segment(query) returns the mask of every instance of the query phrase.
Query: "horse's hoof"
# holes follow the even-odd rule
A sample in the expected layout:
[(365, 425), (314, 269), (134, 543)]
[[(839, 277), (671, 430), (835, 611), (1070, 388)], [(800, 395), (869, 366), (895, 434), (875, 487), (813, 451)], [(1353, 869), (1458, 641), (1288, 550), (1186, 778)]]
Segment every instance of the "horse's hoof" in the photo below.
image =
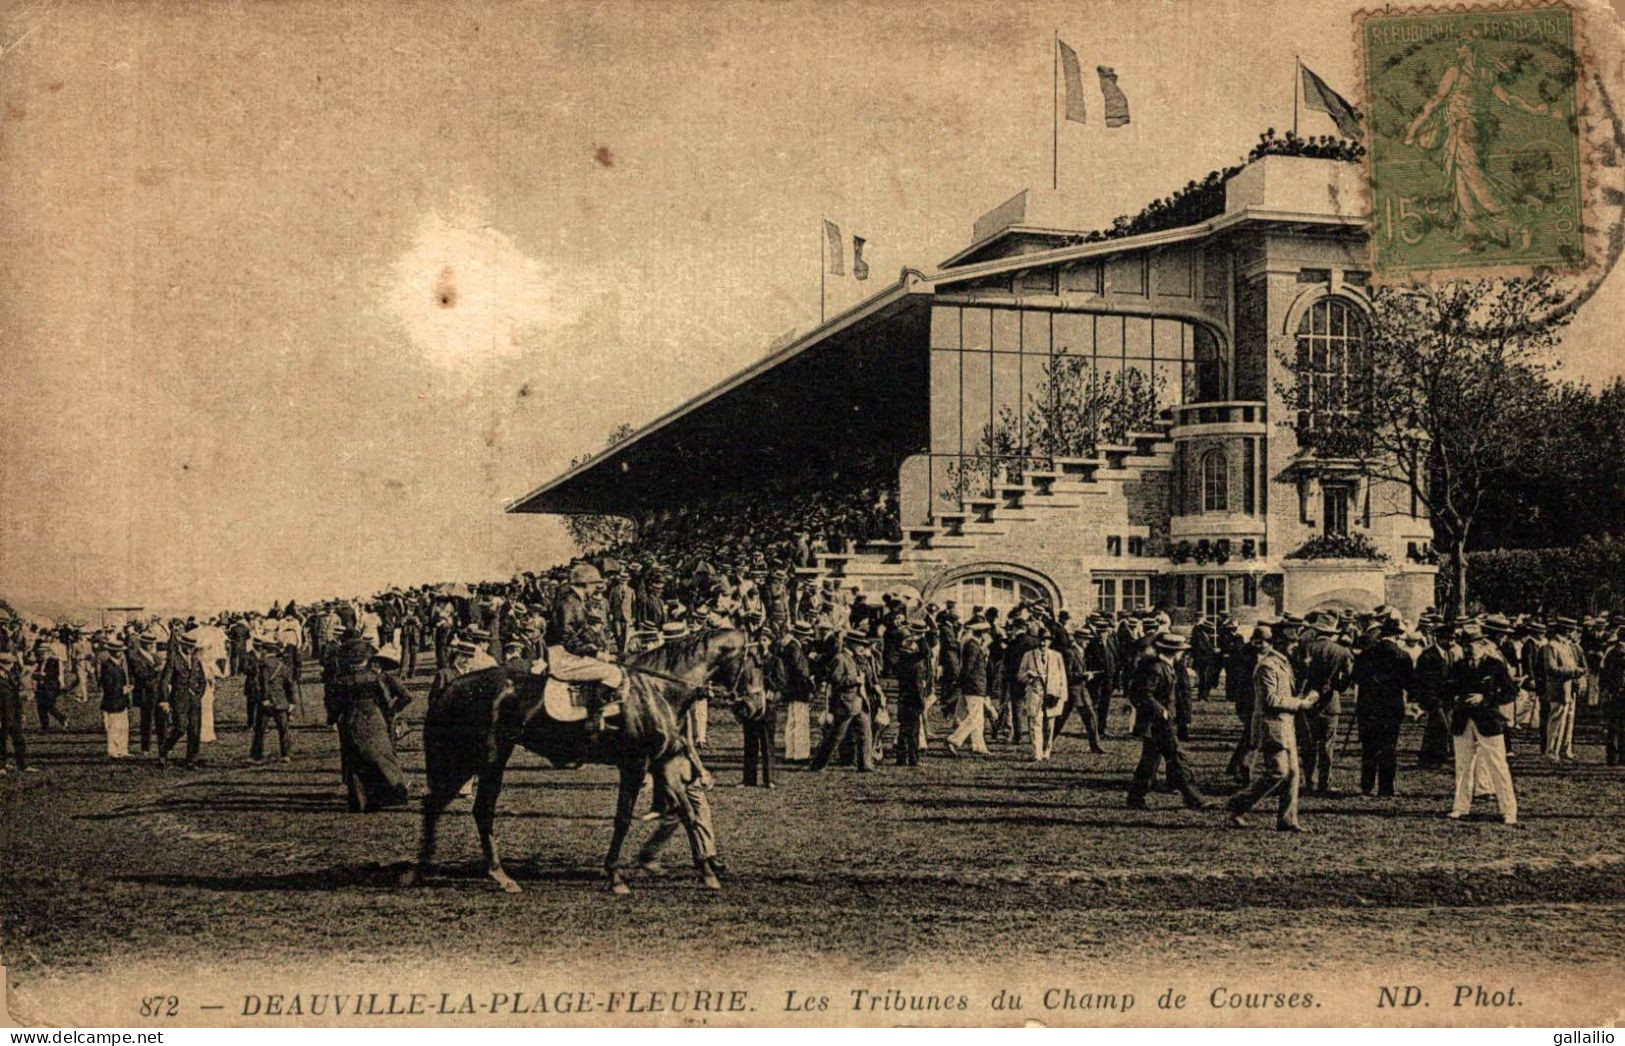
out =
[(521, 893), (521, 886), (505, 874), (498, 873), (490, 876), (505, 893), (514, 894)]
[(623, 881), (616, 881), (611, 884), (610, 889), (613, 894), (620, 896), (625, 896), (630, 894), (631, 890), (628, 884)]
[(717, 876), (709, 872), (703, 876), (703, 885), (705, 889), (713, 891), (721, 891), (721, 883)]
[(414, 868), (408, 868), (400, 873), (397, 879), (397, 886), (403, 888), (408, 888), (417, 886), (421, 884), (422, 878), (418, 869)]

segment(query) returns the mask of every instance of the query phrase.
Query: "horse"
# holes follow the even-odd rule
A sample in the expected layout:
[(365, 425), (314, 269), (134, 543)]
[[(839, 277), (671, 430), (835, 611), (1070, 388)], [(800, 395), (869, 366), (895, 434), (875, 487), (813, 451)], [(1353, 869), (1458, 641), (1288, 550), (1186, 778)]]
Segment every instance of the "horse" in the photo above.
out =
[[(437, 821), (446, 807), (472, 777), (478, 780), (473, 812), (489, 877), (507, 893), (521, 890), (503, 868), (492, 827), (506, 764), (518, 745), (560, 766), (578, 766), (588, 762), (616, 766), (621, 772), (613, 831), (605, 867), (613, 893), (629, 893), (619, 857), (646, 774), (664, 775), (687, 750), (679, 726), (695, 700), (720, 693), (730, 698), (736, 715), (761, 714), (763, 699), (759, 686), (744, 684), (760, 672), (758, 646), (747, 633), (731, 628), (714, 628), (667, 642), (656, 648), (630, 656), (622, 666), (628, 681), (619, 696), (623, 710), (594, 736), (585, 721), (561, 722), (545, 713), (543, 699), (547, 676), (495, 666), (455, 678), (431, 704), (422, 726), (428, 788), (422, 803), (422, 835), (417, 866), (401, 875), (401, 885), (418, 884), (428, 875), (434, 852)], [(678, 814), (698, 855), (693, 811), (680, 786), (674, 789)], [(707, 863), (700, 870), (707, 889), (721, 888), (714, 870)]]

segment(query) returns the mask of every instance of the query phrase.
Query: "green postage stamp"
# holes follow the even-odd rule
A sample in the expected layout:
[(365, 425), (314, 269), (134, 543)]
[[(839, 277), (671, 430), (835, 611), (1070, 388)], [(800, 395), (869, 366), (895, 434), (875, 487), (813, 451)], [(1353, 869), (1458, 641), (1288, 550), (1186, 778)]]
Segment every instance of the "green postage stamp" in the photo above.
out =
[(1388, 278), (1475, 272), (1578, 268), (1584, 261), (1578, 55), (1574, 12), (1563, 6), (1456, 8), (1364, 12), (1357, 22), (1368, 116), (1373, 268), (1379, 276)]

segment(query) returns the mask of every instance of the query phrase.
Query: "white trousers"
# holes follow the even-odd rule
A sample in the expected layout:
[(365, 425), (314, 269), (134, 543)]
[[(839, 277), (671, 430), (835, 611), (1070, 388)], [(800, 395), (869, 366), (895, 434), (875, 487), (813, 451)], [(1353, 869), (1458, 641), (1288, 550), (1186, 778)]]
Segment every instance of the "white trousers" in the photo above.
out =
[(1554, 700), (1549, 704), (1546, 722), (1547, 740), (1545, 754), (1549, 757), (1566, 757), (1572, 759), (1574, 755), (1573, 742), (1574, 723), (1577, 707), (1577, 697), (1572, 686), (1567, 688), (1566, 699), (1560, 703)]
[(106, 737), (106, 751), (109, 757), (124, 758), (128, 756), (129, 738), (129, 711), (120, 712), (103, 712), (102, 715)]
[(803, 760), (811, 757), (810, 730), (810, 706), (808, 702), (800, 701), (785, 702), (784, 749), (784, 758), (788, 760)]
[(708, 699), (697, 699), (692, 704), (690, 709), (691, 723), (691, 739), (695, 745), (701, 745), (707, 743), (709, 705)]
[(1504, 735), (1483, 736), (1470, 720), (1464, 732), (1453, 737), (1455, 768), (1455, 794), (1451, 814), (1462, 817), (1470, 812), (1474, 793), (1474, 784), (1478, 773), (1484, 773), (1495, 795), (1502, 815), (1507, 823), (1515, 823), (1517, 819), (1517, 803), (1506, 755)]
[(216, 741), (214, 710), (216, 686), (215, 680), (209, 679), (207, 683), (201, 699), (201, 721), (199, 737), (200, 743), (212, 743)]
[(948, 743), (958, 747), (969, 741), (973, 752), (985, 753), (988, 751), (985, 738), (986, 697), (982, 695), (964, 695), (965, 714), (954, 731), (948, 739)]

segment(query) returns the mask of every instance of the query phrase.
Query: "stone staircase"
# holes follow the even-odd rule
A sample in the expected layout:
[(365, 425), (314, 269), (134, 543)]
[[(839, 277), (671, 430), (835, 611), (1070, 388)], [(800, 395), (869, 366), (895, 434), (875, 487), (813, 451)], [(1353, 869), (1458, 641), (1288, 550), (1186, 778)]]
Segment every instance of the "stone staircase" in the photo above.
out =
[(1001, 481), (991, 495), (968, 499), (961, 509), (933, 513), (928, 524), (903, 526), (904, 541), (866, 541), (847, 553), (818, 553), (815, 565), (797, 571), (805, 579), (833, 578), (868, 591), (882, 591), (891, 584), (910, 583), (948, 561), (946, 554), (996, 544), (1002, 538), (1052, 512), (1099, 512), (1099, 499), (1124, 482), (1138, 480), (1145, 472), (1171, 470), (1174, 445), (1168, 434), (1173, 421), (1164, 419), (1147, 431), (1129, 433), (1122, 444), (1102, 445), (1092, 458), (1054, 458), (1052, 469), (1027, 471), (1020, 483)]

